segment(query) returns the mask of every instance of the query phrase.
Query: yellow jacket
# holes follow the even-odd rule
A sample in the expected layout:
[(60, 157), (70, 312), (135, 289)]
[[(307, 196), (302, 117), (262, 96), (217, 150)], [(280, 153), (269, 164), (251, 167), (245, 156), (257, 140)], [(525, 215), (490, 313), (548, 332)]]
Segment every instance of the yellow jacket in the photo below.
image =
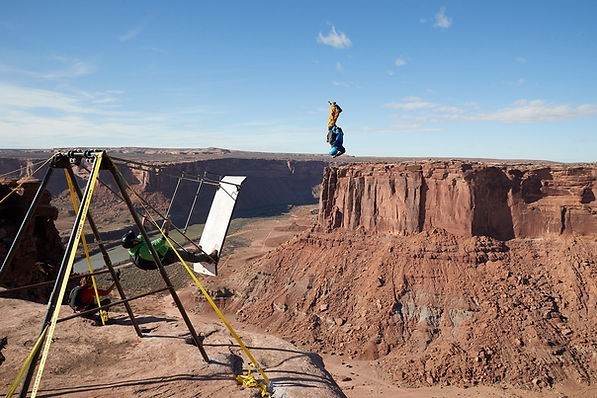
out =
[(328, 129), (331, 129), (331, 127), (335, 126), (340, 113), (342, 112), (342, 109), (334, 102), (330, 102), (330, 113), (328, 121)]

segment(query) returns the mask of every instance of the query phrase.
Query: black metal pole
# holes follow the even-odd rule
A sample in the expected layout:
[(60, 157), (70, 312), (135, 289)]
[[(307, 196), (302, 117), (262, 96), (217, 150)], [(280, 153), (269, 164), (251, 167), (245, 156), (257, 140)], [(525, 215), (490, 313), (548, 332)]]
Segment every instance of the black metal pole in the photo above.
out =
[(128, 195), (124, 184), (111, 161), (111, 159), (107, 158), (107, 166), (112, 174), (130, 211), (133, 218), (148, 248), (161, 275), (167, 286), (172, 297), (192, 336), (194, 341), (201, 353), (205, 361), (209, 363), (209, 358), (202, 344), (203, 337), (197, 334), (178, 296), (160, 259), (152, 245), (150, 240), (139, 218), (134, 209), (133, 203)]
[[(166, 222), (166, 219), (170, 216), (170, 212), (172, 207), (180, 185), (181, 184), (182, 178), (179, 178), (178, 177), (176, 186), (167, 210), (164, 218), (164, 222)], [(184, 177), (184, 171), (182, 174), (182, 177)]]
[[(39, 336), (41, 336), (46, 326), (50, 321), (58, 304), (56, 303), (59, 293), (61, 282), (65, 278), (68, 261), (71, 251), (74, 250), (77, 243), (75, 238), (80, 225), (84, 219), (83, 206), (80, 206), (73, 228), (71, 232), (65, 253), (49, 301), (44, 321), (41, 328)], [(34, 355), (26, 374), (20, 394), (20, 398), (25, 398), (39, 357), (39, 350)], [(86, 189), (81, 203), (85, 203), (88, 196), (92, 193), (90, 189), (92, 180), (97, 177), (97, 174), (92, 172), (87, 183)], [(96, 155), (93, 158), (93, 169), (95, 172), (95, 165), (98, 159)]]
[(23, 220), (8, 252), (0, 269), (0, 280), (4, 272), (13, 259), (16, 251), (19, 247), (25, 230), (27, 229), (40, 201), (42, 195), (54, 170), (52, 167), (48, 167), (46, 172), (31, 203), (27, 212)]
[[(122, 300), (126, 300), (126, 296), (124, 290), (121, 285), (112, 264), (111, 260), (107, 251), (102, 243), (98, 243), (98, 247), (102, 254), (105, 263), (110, 273)], [(138, 336), (142, 338), (142, 333), (132, 310), (127, 300), (124, 304), (133, 325)], [(82, 193), (77, 183), (76, 182), (74, 173), (71, 167), (67, 167), (67, 171), (81, 204), (83, 203), (81, 199), (82, 197)], [(97, 242), (101, 241), (101, 237), (90, 211), (88, 210), (87, 219)]]
[[(0, 290), (0, 296), (3, 295), (9, 294), (20, 291), (48, 285), (55, 283), (57, 279), (53, 279), (53, 280), (41, 282), (33, 284), (11, 288), (10, 289)], [(103, 274), (110, 273), (110, 269), (101, 270), (92, 272), (91, 273), (87, 272), (88, 273), (77, 274), (69, 276), (69, 280), (71, 279), (82, 278), (88, 276), (95, 276)], [(114, 267), (114, 269), (118, 269), (123, 265)]]
[(149, 292), (141, 294), (124, 299), (108, 304), (97, 307), (90, 310), (82, 311), (75, 314), (58, 319), (56, 323), (59, 323), (85, 315), (97, 312), (98, 310), (105, 309), (121, 304), (127, 304), (131, 301), (157, 293), (168, 290), (168, 287), (159, 289), (153, 290)]
[[(192, 205), (190, 210), (185, 224), (184, 231), (186, 233), (191, 217), (193, 212), (201, 189), (203, 184), (204, 179), (202, 179), (201, 179), (199, 183), (193, 200)], [(204, 178), (205, 178), (205, 172), (204, 174)]]

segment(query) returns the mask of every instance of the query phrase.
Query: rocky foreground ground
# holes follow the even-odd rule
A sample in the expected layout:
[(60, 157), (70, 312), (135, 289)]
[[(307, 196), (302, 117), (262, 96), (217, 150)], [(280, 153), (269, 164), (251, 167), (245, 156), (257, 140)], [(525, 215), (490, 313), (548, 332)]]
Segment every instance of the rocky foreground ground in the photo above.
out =
[[(550, 388), (536, 389), (504, 383), (485, 385), (470, 380), (454, 385), (408, 387), (407, 383), (395, 381), (393, 375), (402, 362), (399, 358), (368, 358), (367, 344), (346, 341), (343, 347), (339, 346), (343, 335), (354, 336), (359, 330), (366, 331), (373, 323), (365, 318), (361, 324), (338, 325), (330, 313), (350, 310), (351, 306), (316, 306), (323, 324), (332, 319), (337, 336), (336, 343), (326, 344), (311, 339), (308, 322), (300, 327), (301, 319), (297, 314), (297, 322), (282, 322), (279, 315), (292, 313), (295, 303), (287, 299), (285, 312), (279, 300), (288, 293), (255, 295), (240, 289), (240, 284), (255, 286), (279, 273), (272, 269), (265, 274), (261, 264), (278, 252), (277, 247), (289, 239), (304, 240), (315, 220), (314, 207), (297, 208), (286, 216), (260, 220), (238, 220), (233, 223), (229, 239), (231, 250), (223, 256), (221, 266), (222, 276), (203, 281), (215, 297), (229, 289), (237, 297), (251, 296), (239, 313), (240, 318), (258, 318), (273, 311), (277, 314), (266, 320), (255, 320), (250, 323), (237, 321), (235, 312), (228, 312), (233, 323), (252, 352), (265, 367), (274, 388), (274, 397), (362, 397), (368, 395), (394, 397), (537, 397), (590, 396), (596, 392), (589, 384), (567, 385), (555, 383)], [(133, 306), (146, 336), (138, 339), (122, 308), (112, 311), (112, 323), (103, 327), (93, 326), (90, 320), (76, 319), (59, 324), (41, 387), (40, 396), (107, 397), (135, 396), (139, 397), (192, 396), (211, 397), (255, 397), (257, 389), (243, 390), (233, 379), (235, 372), (247, 369), (247, 360), (222, 323), (209, 308), (180, 268), (174, 266), (168, 270), (179, 289), (180, 295), (198, 331), (206, 336), (205, 347), (213, 363), (205, 363), (197, 349), (189, 343), (189, 334), (169, 296), (153, 296), (136, 301)], [(3, 350), (6, 360), (0, 367), (0, 379), (4, 392), (15, 375), (16, 369), (29, 351), (39, 331), (39, 322), (45, 311), (44, 305), (13, 299), (0, 299), (3, 321), (0, 325), (0, 335), (9, 335), (9, 345)], [(122, 279), (125, 289), (131, 293), (155, 287), (159, 280), (157, 275), (125, 267)], [(354, 278), (372, 292), (379, 292), (378, 272), (373, 272), (370, 277)], [(232, 309), (239, 301), (221, 298), (216, 300), (224, 308)], [(350, 296), (368, 299), (362, 290), (347, 288)], [(288, 285), (301, 279), (290, 276)], [(64, 305), (62, 312), (69, 315), (72, 311)]]
[[(597, 170), (593, 165), (479, 163), (464, 161), (437, 161), (355, 164), (325, 168), (322, 185), (313, 186), (313, 177), (322, 165), (279, 160), (273, 163), (252, 162), (255, 182), (275, 163), (277, 172), (269, 187), (287, 187), (275, 190), (279, 204), (291, 203), (293, 188), (300, 186), (304, 198), (321, 191), (319, 206), (295, 207), (290, 213), (271, 218), (234, 220), (219, 267), (219, 277), (202, 279), (267, 370), (273, 373), (273, 394), (278, 397), (381, 396), (442, 397), (446, 396), (513, 397), (525, 396), (570, 397), (596, 396), (597, 370), (596, 308), (597, 286), (597, 214), (594, 210)], [(248, 362), (180, 267), (167, 268), (198, 330), (206, 336), (206, 349), (216, 361), (205, 365), (196, 349), (188, 343), (188, 331), (168, 296), (144, 298), (135, 303), (147, 337), (138, 339), (120, 308), (113, 311), (113, 323), (100, 329), (83, 320), (68, 321), (56, 334), (52, 358), (44, 378), (45, 396), (255, 396), (255, 391), (240, 390), (231, 377)], [(58, 233), (69, 222), (69, 196), (60, 190), (55, 198), (46, 197), (11, 269), (5, 288), (53, 278), (62, 255)], [(0, 379), (6, 387), (40, 331), (38, 321), (44, 310), (44, 287), (27, 293), (27, 297), (43, 304), (0, 298), (3, 319), (0, 334), (8, 336), (4, 364), (0, 366)], [(117, 239), (132, 222), (108, 190), (104, 189), (94, 199), (95, 217), (109, 228), (104, 239)], [(1, 206), (0, 252), (6, 252), (35, 186), (23, 188), (22, 201), (7, 201)], [(164, 209), (171, 186), (149, 172), (130, 171), (143, 195)], [(122, 276), (129, 296), (162, 286), (158, 274), (127, 267)], [(271, 199), (263, 185), (242, 191), (255, 212)], [(195, 171), (204, 166), (200, 161), (192, 163)], [(240, 162), (228, 160), (224, 163), (240, 166)]]

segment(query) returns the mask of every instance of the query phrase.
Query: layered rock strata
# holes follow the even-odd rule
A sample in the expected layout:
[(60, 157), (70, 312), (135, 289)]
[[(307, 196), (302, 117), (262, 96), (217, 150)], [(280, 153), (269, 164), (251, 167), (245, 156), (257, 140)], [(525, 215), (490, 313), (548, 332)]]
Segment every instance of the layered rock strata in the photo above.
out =
[(459, 236), (488, 236), (503, 240), (526, 237), (556, 236), (563, 234), (593, 235), (597, 233), (597, 211), (595, 207), (595, 182), (597, 178), (597, 168), (590, 165), (579, 166), (557, 165), (544, 166), (527, 164), (511, 165), (494, 165), (457, 161), (350, 165), (325, 169), (320, 204), (320, 224), (330, 230), (338, 228), (352, 230), (360, 228), (370, 232), (392, 233), (405, 235), (440, 228)]

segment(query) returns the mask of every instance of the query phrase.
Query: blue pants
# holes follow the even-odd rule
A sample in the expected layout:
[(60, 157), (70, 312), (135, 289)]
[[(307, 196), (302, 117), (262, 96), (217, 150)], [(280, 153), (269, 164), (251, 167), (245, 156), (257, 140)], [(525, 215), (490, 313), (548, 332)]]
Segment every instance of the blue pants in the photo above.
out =
[(345, 153), (345, 149), (341, 144), (340, 146), (336, 146), (332, 147), (330, 151), (329, 150), (329, 155), (334, 156), (338, 156), (344, 153)]

